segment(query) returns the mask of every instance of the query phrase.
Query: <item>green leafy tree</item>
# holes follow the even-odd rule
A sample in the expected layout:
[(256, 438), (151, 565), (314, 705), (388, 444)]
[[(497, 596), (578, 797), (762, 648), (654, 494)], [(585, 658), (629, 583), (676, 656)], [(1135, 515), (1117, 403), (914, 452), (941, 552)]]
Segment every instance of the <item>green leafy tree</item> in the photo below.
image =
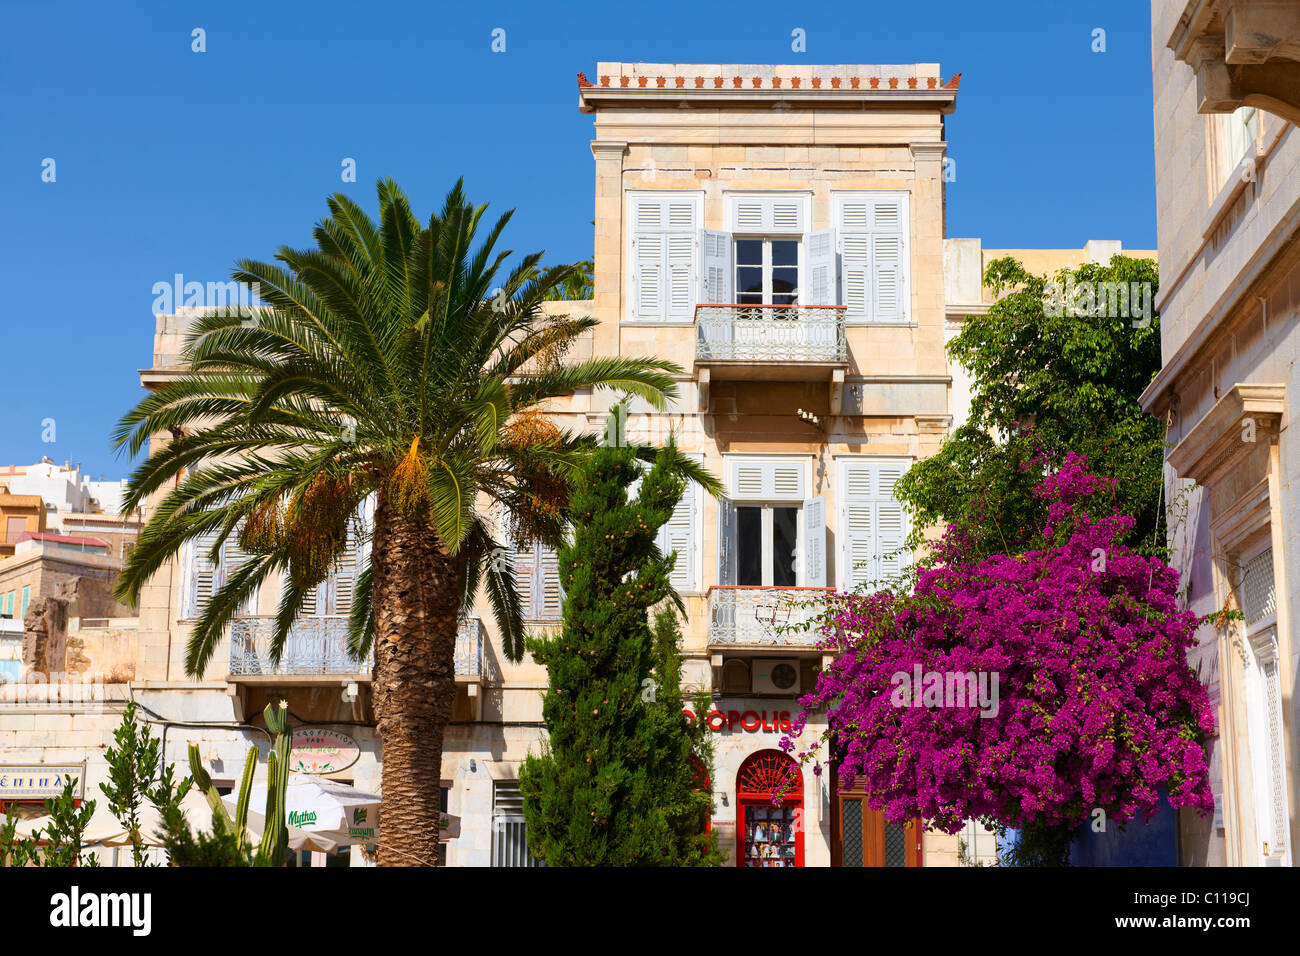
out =
[[(378, 222), (346, 195), (336, 194), (314, 232), (315, 249), (280, 249), (277, 264), (243, 260), (232, 278), (258, 287), (263, 307), (215, 311), (194, 323), (183, 350), (188, 371), (157, 389), (123, 418), (114, 436), (119, 447), (136, 455), (155, 437), (171, 434), (133, 474), (122, 504), (126, 512), (150, 502), (150, 518), (119, 579), (118, 596), (135, 602), (142, 587), (192, 541), (214, 535), (213, 557), (229, 538), (248, 555), (208, 602), (191, 630), (185, 670), (202, 675), (231, 619), (262, 582), (286, 577), (269, 652), (275, 662), (308, 593), (338, 565), (352, 534), (368, 537), (370, 546), (350, 620), (350, 651), (359, 658), (374, 648), (373, 708), (382, 745), (383, 779), (378, 856), (380, 865), (437, 865), (440, 812), (437, 787), (443, 739), (456, 694), (454, 652), (461, 610), (483, 586), (511, 661), (522, 657), (524, 634), (519, 600), (509, 563), (497, 561), (496, 516), (504, 516), (519, 538), (559, 544), (569, 484), (594, 442), (556, 428), (537, 408), (543, 402), (589, 388), (636, 396), (661, 410), (676, 393), (676, 364), (651, 358), (604, 357), (572, 363), (565, 358), (572, 344), (597, 323), (588, 317), (544, 316), (541, 306), (576, 273), (573, 266), (542, 268), (540, 252), (525, 256), (506, 272), (510, 252), (495, 249), (510, 213), (480, 234), (485, 208), (468, 203), (458, 183), (439, 212), (422, 225), (395, 182), (378, 183)], [(373, 500), (373, 526), (357, 520)]]
[(108, 765), (108, 780), (100, 785), (109, 807), (126, 831), (131, 843), (133, 862), (136, 867), (146, 866), (147, 856), (144, 837), (140, 831), (140, 813), (156, 783), (160, 762), (160, 740), (152, 736), (147, 726), (143, 726), (136, 721), (137, 704), (131, 700), (125, 706), (122, 720), (114, 733), (115, 743), (104, 754)]
[(574, 270), (556, 290), (555, 298), (561, 300), (589, 300), (593, 298), (594, 290), (594, 260), (585, 260), (574, 264)]
[[(641, 470), (634, 449), (610, 447), (595, 453), (571, 502), (572, 543), (559, 548), (558, 563), (566, 594), (559, 633), (528, 642), (535, 660), (548, 668), (549, 686), (542, 703), (549, 738), (542, 755), (530, 755), (519, 771), (531, 851), (552, 866), (710, 865), (718, 862), (716, 842), (706, 831), (711, 800), (701, 786), (697, 739), (682, 713), (676, 628), (663, 618), (652, 632), (648, 609), (674, 595), (668, 578), (676, 555), (662, 556), (655, 539), (683, 491), (683, 482), (673, 473), (673, 449), (663, 449), (648, 472)], [(641, 477), (638, 495), (629, 501), (628, 487)]]
[(82, 855), (83, 834), (93, 814), (96, 804), (94, 800), (83, 801), (78, 808), (74, 791), (76, 779), (70, 779), (59, 796), (45, 800), (45, 807), (49, 820), (44, 828), (34, 830), (24, 849), (18, 852), (18, 857), (34, 861), (44, 867), (100, 866), (94, 854)]
[[(971, 415), (933, 456), (912, 466), (895, 491), (916, 515), (915, 544), (928, 524), (953, 524), (969, 535), (977, 554), (1020, 553), (1042, 522), (1046, 503), (1032, 493), (1047, 469), (1054, 468), (1071, 451), (1088, 458), (1092, 471), (1118, 480), (1117, 507), (1137, 520), (1126, 542), (1146, 553), (1161, 553), (1164, 541), (1161, 499), (1164, 430), (1161, 422), (1142, 411), (1138, 399), (1161, 366), (1159, 318), (1152, 305), (1159, 282), (1155, 262), (1116, 255), (1108, 265), (1088, 264), (1047, 277), (1032, 275), (1012, 256), (990, 262), (983, 281), (997, 295), (1007, 292), (982, 316), (970, 316), (948, 347), (951, 356), (968, 370), (972, 385)], [(1124, 284), (1126, 307), (1106, 290)], [(1065, 301), (1069, 289), (1094, 294)], [(1147, 296), (1132, 302), (1133, 285)]]

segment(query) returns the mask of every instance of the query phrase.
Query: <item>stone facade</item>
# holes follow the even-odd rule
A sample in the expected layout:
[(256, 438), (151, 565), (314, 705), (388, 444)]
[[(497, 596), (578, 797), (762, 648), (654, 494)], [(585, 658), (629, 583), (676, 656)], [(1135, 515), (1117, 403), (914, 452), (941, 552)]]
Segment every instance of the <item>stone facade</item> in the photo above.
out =
[(1188, 606), (1200, 616), (1225, 609), (1245, 618), (1202, 627), (1193, 661), (1218, 704), (1218, 734), (1210, 751), (1217, 807), (1212, 819), (1185, 812), (1181, 819), (1183, 863), (1194, 865), (1292, 865), (1298, 823), (1295, 680), (1300, 650), (1290, 613), (1299, 583), (1285, 571), (1299, 559), (1300, 533), (1293, 498), (1300, 473), (1300, 451), (1287, 436), (1299, 341), (1295, 320), (1300, 308), (1300, 138), (1295, 129), (1296, 40), (1299, 35), (1293, 3), (1160, 0), (1152, 4), (1154, 105), (1163, 369), (1142, 397), (1145, 407), (1168, 423), (1167, 488), (1176, 565), (1187, 587)]

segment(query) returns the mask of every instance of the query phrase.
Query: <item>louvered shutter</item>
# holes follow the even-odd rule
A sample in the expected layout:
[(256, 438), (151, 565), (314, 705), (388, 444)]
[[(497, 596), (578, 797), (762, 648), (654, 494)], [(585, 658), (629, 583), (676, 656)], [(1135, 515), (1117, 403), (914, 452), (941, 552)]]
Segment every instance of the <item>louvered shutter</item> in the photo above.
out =
[(838, 275), (834, 228), (805, 234), (803, 241), (805, 253), (805, 287), (800, 296), (801, 303), (807, 305), (837, 305), (837, 295)]
[[(698, 589), (695, 554), (697, 505), (699, 486), (692, 481), (688, 481), (667, 522), (657, 530), (656, 544), (664, 556), (676, 552), (678, 556), (670, 577), (671, 584), (679, 591), (693, 591)], [(638, 477), (629, 484), (627, 493), (629, 502), (639, 494), (642, 478)], [(702, 454), (690, 452), (690, 457), (702, 463)], [(647, 463), (639, 462), (643, 470), (649, 467)]]
[(742, 457), (728, 460), (731, 497), (740, 500), (764, 499), (773, 500), (802, 501), (805, 497), (805, 462), (795, 460), (767, 460)]
[(733, 241), (730, 233), (716, 230), (699, 230), (699, 245), (701, 253), (701, 261), (698, 303), (727, 304), (733, 301), (732, 282), (732, 255)]
[(696, 293), (695, 285), (696, 203), (692, 196), (635, 197), (632, 204), (633, 254), (633, 284), (632, 301), (634, 317), (644, 319), (690, 319)]
[(826, 541), (825, 500), (822, 496), (804, 500), (802, 508), (803, 528), (803, 541), (801, 545), (801, 554), (802, 586), (811, 587), (823, 587), (826, 583), (826, 564), (825, 545)]
[(844, 304), (850, 319), (889, 322), (905, 321), (909, 313), (908, 257), (908, 208), (906, 195), (894, 194), (879, 195), (853, 194), (840, 198), (838, 224), (842, 257), (841, 274)]
[(334, 614), (346, 616), (350, 614), (355, 600), (357, 578), (359, 571), (359, 551), (357, 535), (349, 533), (344, 551), (332, 575), (334, 607), (331, 609)]
[(841, 462), (841, 552), (844, 566), (840, 576), (844, 587), (849, 590), (864, 584), (881, 583), (903, 571), (911, 561), (904, 548), (908, 532), (906, 516), (902, 506), (894, 497), (896, 483), (911, 465), (907, 460), (850, 460)]
[(872, 251), (874, 284), (872, 310), (872, 318), (877, 321), (901, 321), (905, 314), (903, 296), (905, 291), (904, 274), (903, 236), (878, 236), (872, 236)]
[[(218, 576), (218, 587), (222, 586), (231, 579), (232, 575), (251, 559), (251, 555), (240, 549), (237, 542), (239, 531), (238, 526), (223, 543), (221, 563)], [(241, 604), (237, 613), (244, 614), (252, 613), (257, 606), (260, 589), (255, 588)]]
[(217, 541), (217, 533), (214, 531), (205, 533), (192, 540), (189, 565), (189, 590), (188, 617), (195, 618), (199, 617), (220, 585), (220, 563), (211, 559), (210, 555)]
[(718, 497), (717, 502), (718, 564), (717, 573), (717, 584), (721, 586), (735, 585), (737, 577), (736, 548), (736, 509), (732, 501), (725, 497)]
[(638, 234), (634, 239), (635, 268), (634, 281), (634, 299), (635, 317), (642, 319), (664, 318), (665, 314), (664, 276), (667, 253), (667, 236), (659, 234)]
[(538, 551), (535, 544), (524, 547), (512, 547), (510, 552), (511, 566), (522, 614), (526, 620), (537, 620), (537, 601)]
[(559, 575), (557, 551), (539, 543), (537, 550), (538, 581), (537, 586), (537, 609), (536, 620), (557, 620), (561, 617), (564, 594)]
[(845, 235), (841, 238), (843, 303), (846, 308), (846, 319), (864, 321), (869, 317), (869, 305), (871, 237), (866, 235)]
[(805, 230), (804, 217), (805, 200), (803, 195), (778, 196), (774, 195), (735, 195), (732, 200), (732, 226), (736, 232), (755, 233), (801, 233)]

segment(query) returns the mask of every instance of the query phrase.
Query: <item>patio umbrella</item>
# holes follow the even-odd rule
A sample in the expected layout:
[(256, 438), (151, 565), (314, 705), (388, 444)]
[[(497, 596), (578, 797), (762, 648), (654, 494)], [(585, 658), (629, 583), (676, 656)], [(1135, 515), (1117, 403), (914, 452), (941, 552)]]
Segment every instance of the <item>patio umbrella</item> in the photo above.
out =
[[(345, 783), (313, 775), (289, 774), (286, 796), (286, 813), (289, 830), (289, 845), (291, 849), (330, 852), (340, 846), (375, 842), (379, 795), (363, 791)], [(263, 814), (257, 809), (266, 807), (266, 782), (255, 782), (250, 795), (249, 824), (259, 831), (264, 827)], [(231, 794), (224, 798), (232, 810), (237, 804), (237, 795)]]

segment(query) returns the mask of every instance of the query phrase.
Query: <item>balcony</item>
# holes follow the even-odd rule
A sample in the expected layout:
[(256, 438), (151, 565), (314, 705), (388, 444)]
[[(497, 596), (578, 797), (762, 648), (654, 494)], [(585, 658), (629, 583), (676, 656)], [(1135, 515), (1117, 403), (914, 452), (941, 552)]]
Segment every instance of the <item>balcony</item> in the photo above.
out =
[(825, 596), (833, 592), (832, 588), (794, 587), (714, 586), (708, 591), (709, 611), (708, 642), (710, 646), (798, 649), (815, 649), (824, 636), (812, 624), (822, 609)]
[(700, 390), (700, 411), (707, 414), (709, 383), (714, 380), (738, 379), (789, 382), (826, 380), (831, 386), (832, 414), (839, 414), (838, 399), (848, 362), (844, 306), (701, 304), (695, 308), (695, 375)]
[[(295, 621), (285, 642), (278, 666), (271, 664), (270, 649), (275, 619), (271, 616), (243, 616), (232, 621), (230, 635), (230, 679), (245, 682), (263, 682), (272, 679), (311, 684), (328, 677), (370, 680), (374, 655), (368, 655), (363, 661), (352, 658), (347, 651), (347, 618), (343, 616), (302, 617)], [(476, 682), (482, 678), (483, 646), (482, 628), (478, 618), (472, 616), (460, 623), (455, 650), (455, 674), (458, 682)]]

